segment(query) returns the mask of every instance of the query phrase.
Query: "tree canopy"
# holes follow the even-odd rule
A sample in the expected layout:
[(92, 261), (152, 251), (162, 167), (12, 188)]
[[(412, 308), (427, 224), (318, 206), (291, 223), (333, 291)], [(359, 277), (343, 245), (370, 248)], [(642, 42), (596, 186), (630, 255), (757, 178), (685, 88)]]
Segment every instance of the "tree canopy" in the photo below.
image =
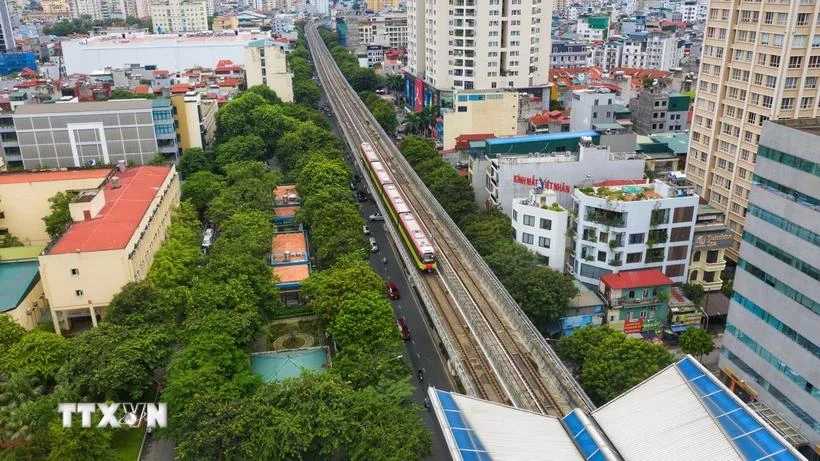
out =
[(42, 218), (46, 225), (46, 230), (52, 240), (58, 237), (65, 231), (67, 227), (72, 221), (69, 209), (70, 202), (76, 197), (77, 193), (72, 191), (61, 192), (61, 191), (48, 199), (50, 206), (50, 213)]
[(596, 404), (601, 405), (643, 381), (673, 362), (673, 358), (663, 345), (655, 345), (643, 340), (631, 338), (606, 326), (599, 327), (585, 327), (575, 330), (571, 336), (561, 338), (558, 343), (558, 352), (561, 358), (575, 370), (581, 386)]
[(692, 327), (694, 328), (688, 328), (680, 334), (679, 340), (682, 352), (698, 357), (705, 355), (713, 351), (715, 347), (714, 340), (708, 332), (702, 329)]

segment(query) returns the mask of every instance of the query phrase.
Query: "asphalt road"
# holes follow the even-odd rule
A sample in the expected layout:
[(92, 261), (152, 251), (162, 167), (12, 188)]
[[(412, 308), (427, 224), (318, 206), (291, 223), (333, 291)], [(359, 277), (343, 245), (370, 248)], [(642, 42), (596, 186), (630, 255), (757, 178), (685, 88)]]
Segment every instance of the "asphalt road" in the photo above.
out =
[[(412, 397), (422, 406), (429, 385), (447, 391), (456, 389), (446, 369), (446, 361), (440, 350), (431, 326), (423, 311), (423, 304), (409, 284), (406, 274), (406, 270), (418, 270), (415, 266), (405, 270), (394, 242), (390, 238), (386, 227), (390, 223), (382, 221), (369, 221), (368, 216), (377, 212), (379, 207), (371, 201), (361, 203), (361, 214), (366, 219), (371, 232), (370, 237), (374, 237), (380, 250), (370, 254), (370, 263), (373, 270), (385, 280), (395, 283), (400, 293), (400, 299), (390, 301), (397, 317), (404, 317), (412, 338), (406, 342), (406, 351), (403, 358), (413, 372), (411, 382), (416, 388)], [(451, 458), (439, 426), (432, 412), (423, 409), (421, 417), (432, 436), (433, 441), (431, 455), (426, 459), (435, 460), (447, 460)], [(359, 169), (350, 157), (347, 163), (361, 179), (364, 173)], [(335, 132), (342, 137), (335, 118), (331, 118), (330, 122)], [(423, 370), (423, 381), (418, 381), (417, 372), (418, 368)], [(360, 189), (366, 187), (366, 182), (362, 179), (357, 185)], [(368, 190), (372, 198), (375, 191)], [(383, 263), (383, 258), (387, 258), (387, 263)]]

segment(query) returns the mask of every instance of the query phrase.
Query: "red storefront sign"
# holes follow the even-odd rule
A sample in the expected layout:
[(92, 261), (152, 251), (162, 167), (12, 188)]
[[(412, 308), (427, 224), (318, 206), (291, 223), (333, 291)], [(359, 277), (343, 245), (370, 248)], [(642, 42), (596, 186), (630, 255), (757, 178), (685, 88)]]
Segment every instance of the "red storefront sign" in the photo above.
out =
[(424, 84), (423, 80), (417, 78), (415, 84), (416, 97), (415, 98), (415, 111), (420, 113), (423, 108), (424, 103), (423, 98), (424, 90), (423, 92)]
[(639, 318), (638, 320), (632, 321), (626, 320), (624, 323), (624, 328), (623, 332), (626, 334), (641, 333), (643, 328), (643, 318)]
[(543, 178), (539, 178), (534, 176), (530, 177), (515, 175), (513, 178), (513, 182), (521, 184), (553, 190), (557, 192), (563, 192), (567, 193), (571, 192), (571, 188), (568, 184), (562, 183), (555, 183)]

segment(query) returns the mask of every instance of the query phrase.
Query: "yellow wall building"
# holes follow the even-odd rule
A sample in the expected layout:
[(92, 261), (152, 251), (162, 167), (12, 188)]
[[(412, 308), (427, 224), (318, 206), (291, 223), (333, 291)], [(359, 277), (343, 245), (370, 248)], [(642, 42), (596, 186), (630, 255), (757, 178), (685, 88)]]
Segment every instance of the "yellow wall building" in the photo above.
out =
[(445, 150), (454, 149), (456, 142), (456, 138), (461, 134), (493, 133), (496, 137), (516, 135), (519, 115), (519, 104), (518, 93), (511, 91), (499, 92), (460, 92), (454, 95), (454, 109), (446, 111), (444, 114), (442, 143)]
[(384, 10), (387, 8), (394, 9), (398, 9), (399, 4), (398, 0), (367, 0), (367, 9), (375, 12), (379, 12)]
[(250, 42), (245, 49), (245, 68), (247, 87), (263, 84), (270, 88), (285, 102), (293, 102), (292, 80), (293, 74), (289, 72), (286, 59), (286, 53), (280, 45), (269, 39), (258, 39)]
[(724, 214), (710, 205), (701, 204), (698, 210), (697, 223), (694, 230), (692, 253), (689, 269), (688, 282), (701, 284), (706, 292), (721, 290), (722, 284), (721, 274), (726, 267), (726, 262), (724, 258), (726, 252), (732, 245), (732, 234), (724, 223)]
[(44, 249), (45, 245), (20, 247), (0, 248), (0, 314), (8, 315), (16, 322), (29, 330), (35, 328), (47, 306), (40, 275), (38, 269), (38, 256)]
[(175, 109), (178, 126), (177, 131), (180, 137), (179, 144), (183, 151), (192, 148), (205, 148), (212, 143), (215, 135), (216, 123), (217, 99), (203, 99), (201, 93), (193, 91), (185, 94), (172, 96), (171, 100)]
[(73, 223), (64, 234), (51, 244), (39, 258), (41, 276), (56, 332), (70, 328), (71, 317), (90, 316), (93, 324), (97, 326), (97, 317), (126, 283), (144, 279), (151, 265), (154, 255), (166, 237), (172, 212), (179, 203), (180, 191), (178, 176), (174, 167), (158, 166), (141, 166), (116, 172), (101, 188), (81, 192), (70, 205)]
[(239, 28), (238, 19), (236, 15), (226, 15), (215, 17), (212, 24), (212, 32), (220, 32), (226, 30), (236, 30)]
[(0, 234), (7, 232), (16, 237), (25, 245), (46, 245), (50, 240), (42, 218), (50, 213), (49, 199), (59, 192), (84, 190), (99, 187), (111, 170), (106, 168), (103, 169), (86, 169), (62, 171), (27, 172), (0, 174)]
[(41, 6), (44, 14), (50, 17), (58, 18), (69, 17), (70, 15), (70, 10), (68, 2), (65, 0), (41, 0)]

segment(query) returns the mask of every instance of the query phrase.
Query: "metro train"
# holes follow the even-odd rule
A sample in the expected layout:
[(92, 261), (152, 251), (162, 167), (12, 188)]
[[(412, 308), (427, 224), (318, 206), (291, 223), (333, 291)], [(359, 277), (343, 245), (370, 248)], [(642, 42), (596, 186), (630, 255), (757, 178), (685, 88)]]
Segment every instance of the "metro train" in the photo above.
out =
[(361, 154), (370, 175), (379, 189), (380, 194), (387, 204), (391, 217), (398, 227), (406, 246), (410, 249), (415, 263), (420, 270), (433, 271), (436, 267), (436, 258), (435, 251), (426, 230), (406, 201), (405, 197), (400, 188), (393, 180), (392, 175), (387, 171), (378, 155), (369, 143), (361, 143)]

